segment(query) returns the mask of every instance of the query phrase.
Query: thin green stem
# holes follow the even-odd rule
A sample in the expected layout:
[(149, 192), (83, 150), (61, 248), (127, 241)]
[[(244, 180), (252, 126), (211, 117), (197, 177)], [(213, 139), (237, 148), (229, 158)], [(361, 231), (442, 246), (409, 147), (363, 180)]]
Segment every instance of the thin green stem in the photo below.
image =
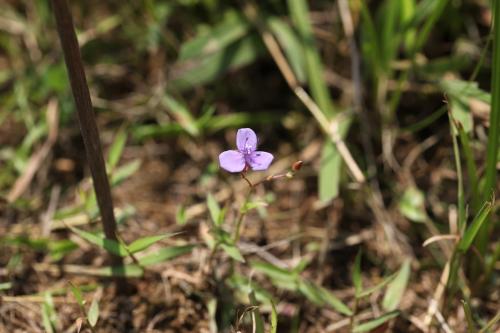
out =
[(458, 214), (459, 212), (458, 221), (458, 229), (461, 235), (464, 229), (466, 221), (465, 206), (465, 200), (463, 182), (463, 176), (460, 155), (460, 150), (458, 144), (457, 135), (453, 132), (456, 132), (452, 130), (457, 127), (454, 122), (454, 120), (450, 111), (449, 115), (450, 123), (450, 128), (452, 133), (453, 148), (455, 159), (455, 163), (457, 172), (458, 186), (458, 198), (457, 196), (458, 204)]
[[(498, 157), (500, 122), (500, 34), (500, 5), (497, 1), (493, 1), (493, 60), (491, 84), (491, 93), (492, 97), (490, 117), (490, 124), (488, 136), (486, 163), (485, 181), (482, 196), (483, 201), (487, 201), (495, 187), (497, 174), (496, 166)], [(481, 227), (478, 236), (478, 240), (476, 245), (480, 253), (484, 255), (487, 249), (489, 235), (494, 224), (490, 220)]]
[(349, 331), (352, 332), (353, 332), (356, 323), (355, 322), (355, 317), (357, 312), (359, 301), (359, 299), (356, 294), (355, 298), (354, 307), (353, 305), (352, 313), (349, 319)]
[(239, 240), (240, 236), (240, 232), (241, 226), (246, 215), (248, 210), (247, 211), (246, 207), (250, 199), (251, 194), (254, 187), (255, 186), (250, 186), (244, 201), (240, 209), (239, 215), (237, 220), (236, 223), (233, 240), (234, 240), (235, 245)]

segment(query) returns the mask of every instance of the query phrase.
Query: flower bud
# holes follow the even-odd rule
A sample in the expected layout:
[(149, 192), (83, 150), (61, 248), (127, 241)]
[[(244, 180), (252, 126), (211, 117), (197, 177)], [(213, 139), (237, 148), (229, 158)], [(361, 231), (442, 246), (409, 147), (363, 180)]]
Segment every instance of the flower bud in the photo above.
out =
[(295, 172), (300, 170), (303, 164), (303, 161), (300, 160), (295, 162), (292, 165), (292, 170), (295, 171)]

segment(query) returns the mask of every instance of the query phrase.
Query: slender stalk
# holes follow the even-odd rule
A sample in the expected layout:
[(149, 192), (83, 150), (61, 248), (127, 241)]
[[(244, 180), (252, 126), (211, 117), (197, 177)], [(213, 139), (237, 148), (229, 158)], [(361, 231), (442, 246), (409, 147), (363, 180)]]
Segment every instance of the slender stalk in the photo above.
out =
[(235, 244), (239, 241), (240, 235), (240, 231), (242, 223), (247, 213), (246, 205), (249, 202), (250, 196), (254, 187), (255, 186), (251, 186), (248, 191), (244, 201), (240, 209), (240, 212), (238, 218), (236, 222), (235, 231), (233, 239)]
[[(68, 5), (67, 0), (52, 0), (53, 11), (55, 16), (57, 28), (62, 48), (69, 77), (77, 112), (81, 132), (97, 198), (97, 202), (99, 207), (105, 236), (110, 239), (117, 240), (116, 231), (116, 223), (113, 208), (110, 186), (108, 180), (100, 143), (99, 134), (93, 110), (78, 43), (73, 24), (72, 16)], [(114, 264), (120, 264), (122, 259), (114, 255), (112, 258)]]
[[(482, 196), (483, 201), (487, 201), (493, 190), (495, 190), (497, 173), (496, 167), (499, 147), (500, 115), (500, 26), (500, 5), (497, 1), (493, 1), (493, 28), (492, 30), (494, 35), (493, 40), (493, 61), (491, 83), (491, 91), (492, 99), (491, 103), (490, 122), (488, 137), (486, 165), (485, 180)], [(484, 223), (478, 235), (477, 247), (481, 254), (485, 254), (487, 247), (490, 232), (493, 226), (490, 219), (489, 223)]]

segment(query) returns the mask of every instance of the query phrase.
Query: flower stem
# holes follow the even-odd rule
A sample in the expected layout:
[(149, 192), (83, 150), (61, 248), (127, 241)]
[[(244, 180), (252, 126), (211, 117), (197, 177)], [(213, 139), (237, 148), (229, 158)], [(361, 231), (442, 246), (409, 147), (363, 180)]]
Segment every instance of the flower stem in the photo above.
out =
[[(250, 199), (251, 194), (254, 187), (255, 186), (250, 186), (244, 201), (240, 209), (239, 215), (236, 224), (233, 240), (235, 244), (239, 241), (240, 235), (240, 231), (243, 220), (247, 213), (246, 205), (247, 205)], [(249, 182), (246, 177), (242, 177)]]

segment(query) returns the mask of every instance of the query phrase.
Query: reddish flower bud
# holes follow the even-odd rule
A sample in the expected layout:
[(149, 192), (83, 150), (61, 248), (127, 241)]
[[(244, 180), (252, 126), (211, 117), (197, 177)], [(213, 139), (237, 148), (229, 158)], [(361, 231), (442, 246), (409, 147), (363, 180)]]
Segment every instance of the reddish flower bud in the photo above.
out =
[(299, 161), (301, 160), (294, 162), (292, 166), (292, 170), (295, 171), (299, 171), (301, 168), (303, 164), (303, 161)]

